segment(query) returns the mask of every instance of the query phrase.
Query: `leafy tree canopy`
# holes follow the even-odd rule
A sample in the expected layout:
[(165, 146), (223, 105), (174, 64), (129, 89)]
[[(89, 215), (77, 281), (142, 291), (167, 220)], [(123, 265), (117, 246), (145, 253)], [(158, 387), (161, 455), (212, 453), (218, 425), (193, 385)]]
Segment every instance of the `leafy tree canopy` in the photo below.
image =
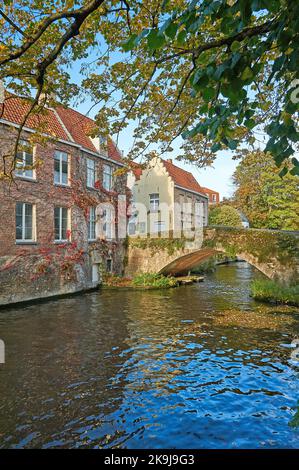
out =
[(0, 15), (1, 38), (0, 47), (0, 77), (10, 89), (18, 93), (30, 95), (37, 90), (32, 108), (38, 108), (42, 94), (46, 93), (46, 101), (51, 104), (51, 92), (66, 103), (79, 93), (78, 85), (73, 84), (70, 75), (73, 61), (81, 61), (81, 71), (85, 76), (81, 90), (89, 94), (98, 106), (97, 122), (101, 131), (107, 130), (116, 135), (130, 123), (134, 123), (134, 144), (128, 158), (142, 156), (150, 158), (154, 151), (171, 151), (173, 142), (183, 135), (179, 157), (203, 165), (211, 164), (215, 158), (215, 152), (221, 149), (237, 150), (242, 145), (254, 144), (258, 131), (267, 133), (266, 150), (272, 154), (277, 165), (283, 165), (287, 158), (292, 157), (292, 166), (284, 165), (281, 172), (298, 173), (298, 163), (294, 155), (298, 141), (297, 123), (298, 119), (299, 83), (298, 71), (299, 5), (298, 0), (163, 0), (58, 0), (54, 3), (48, 0), (5, 0)]
[(247, 216), (252, 227), (261, 228), (291, 230), (299, 230), (299, 193), (298, 188), (299, 178), (288, 173), (283, 178), (279, 177), (279, 171), (269, 153), (263, 153), (259, 151), (254, 152), (247, 152), (237, 167), (233, 177), (236, 188), (233, 200), (235, 206), (241, 210)]
[(225, 204), (221, 204), (209, 210), (209, 225), (216, 225), (234, 227), (242, 227), (242, 223), (240, 215), (237, 209), (231, 205)]

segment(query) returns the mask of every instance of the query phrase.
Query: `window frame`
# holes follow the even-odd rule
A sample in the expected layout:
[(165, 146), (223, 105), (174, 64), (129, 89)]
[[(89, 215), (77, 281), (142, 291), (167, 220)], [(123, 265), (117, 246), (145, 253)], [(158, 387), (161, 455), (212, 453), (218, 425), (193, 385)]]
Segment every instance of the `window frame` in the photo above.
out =
[[(107, 240), (112, 240), (114, 237), (113, 216), (114, 212), (113, 211), (111, 208), (112, 207), (108, 207), (103, 210), (103, 215), (104, 219), (102, 228), (103, 234)], [(109, 234), (107, 228), (107, 227), (109, 227)], [(108, 216), (109, 214), (109, 218)]]
[[(103, 165), (103, 188), (108, 191), (111, 191), (113, 187), (113, 166), (105, 163)], [(106, 187), (106, 177), (108, 178), (109, 182), (109, 187)], [(105, 171), (108, 167), (109, 168), (109, 172)]]
[[(60, 206), (54, 206), (54, 239), (55, 243), (68, 242), (70, 241), (70, 238), (67, 238), (67, 233), (70, 229), (70, 209), (66, 207)], [(66, 209), (66, 222), (67, 220), (66, 229), (66, 238), (62, 238), (62, 221), (63, 217), (62, 216), (62, 211)], [(56, 232), (55, 219), (56, 221), (55, 213), (55, 209), (59, 209), (59, 238), (56, 238)]]
[[(54, 153), (54, 183), (55, 185), (67, 187), (70, 186), (70, 159), (69, 154), (63, 151), (59, 150), (55, 150)], [(67, 162), (67, 183), (62, 182), (62, 175), (65, 174), (62, 170), (63, 159), (62, 158), (63, 155), (66, 155), (67, 159), (66, 164)], [(59, 182), (56, 181), (55, 178), (56, 175), (55, 164), (56, 161), (59, 161)], [(57, 155), (59, 155), (59, 159), (58, 160)]]
[[(86, 158), (86, 184), (87, 188), (91, 188), (93, 189), (95, 188), (96, 176), (96, 161), (90, 158)], [(89, 183), (89, 177), (91, 171), (93, 173), (91, 173), (93, 177), (92, 180), (93, 184), (91, 186)], [(89, 165), (92, 161), (93, 168), (92, 169)]]
[[(154, 232), (152, 233), (161, 233), (166, 231), (166, 225), (165, 221), (164, 221), (158, 220), (160, 221), (155, 221), (154, 224)], [(163, 227), (163, 231), (162, 229)]]
[[(15, 175), (16, 177), (29, 180), (36, 180), (36, 175), (35, 168), (25, 170), (24, 168), (27, 166), (26, 161), (26, 156), (29, 155), (32, 157), (32, 162), (29, 166), (31, 165), (33, 168), (35, 161), (35, 154), (34, 150), (35, 150), (33, 146), (31, 146), (31, 153), (27, 152), (26, 149), (18, 151), (17, 154), (18, 156), (21, 155), (22, 159), (17, 158), (17, 162), (21, 162), (21, 164), (18, 168), (16, 162)], [(29, 142), (25, 140), (21, 140), (19, 144), (25, 147), (25, 146), (29, 146)], [(26, 172), (30, 172), (33, 174), (31, 175), (26, 175)]]
[[(36, 208), (35, 204), (29, 203), (27, 202), (17, 201), (15, 207), (15, 240), (17, 244), (21, 243), (35, 243), (36, 241)], [(26, 206), (30, 206), (32, 210), (31, 213), (31, 238), (26, 238)], [(17, 207), (18, 203), (22, 205), (22, 215), (21, 213), (22, 221), (21, 227), (22, 233), (22, 238), (17, 238)]]
[[(111, 258), (107, 258), (106, 261), (106, 272), (111, 274), (113, 271), (113, 259)], [(107, 266), (110, 264), (110, 267)]]
[[(160, 200), (159, 193), (153, 193), (149, 194), (149, 200), (150, 212), (156, 212), (159, 210)], [(157, 202), (158, 200), (158, 204)]]
[[(87, 224), (88, 237), (88, 241), (96, 241), (97, 237), (96, 236), (96, 218), (97, 220), (96, 211), (96, 207), (92, 206), (89, 209)], [(94, 225), (94, 237), (91, 237), (91, 223), (95, 224)], [(93, 211), (94, 216), (91, 220), (91, 211)]]

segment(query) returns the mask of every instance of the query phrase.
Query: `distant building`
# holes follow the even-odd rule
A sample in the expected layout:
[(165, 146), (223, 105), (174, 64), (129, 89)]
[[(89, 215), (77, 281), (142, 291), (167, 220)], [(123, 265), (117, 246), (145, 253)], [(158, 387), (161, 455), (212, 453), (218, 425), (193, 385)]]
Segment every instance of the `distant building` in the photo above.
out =
[(207, 195), (209, 199), (209, 204), (216, 204), (220, 202), (220, 197), (219, 192), (216, 191), (205, 187), (202, 188)]
[(133, 197), (133, 207), (129, 225), (129, 233), (138, 235), (155, 234), (165, 232), (171, 232), (178, 235), (183, 231), (189, 230), (193, 230), (197, 227), (206, 226), (208, 222), (208, 205), (209, 199), (203, 188), (199, 184), (191, 173), (173, 164), (172, 160), (166, 160), (156, 157), (149, 164), (146, 168), (135, 164), (128, 176), (127, 186), (131, 189)]

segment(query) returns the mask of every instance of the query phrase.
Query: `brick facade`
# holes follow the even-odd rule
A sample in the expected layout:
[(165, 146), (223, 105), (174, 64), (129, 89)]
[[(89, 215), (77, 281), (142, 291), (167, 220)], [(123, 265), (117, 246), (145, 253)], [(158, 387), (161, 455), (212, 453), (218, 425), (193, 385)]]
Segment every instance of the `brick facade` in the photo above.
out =
[[(113, 167), (113, 172), (120, 167), (118, 163), (87, 151), (74, 144), (50, 140), (43, 144), (35, 144), (34, 149), (34, 159), (36, 164), (34, 181), (15, 176), (12, 182), (6, 179), (0, 179), (0, 305), (49, 296), (69, 293), (91, 288), (98, 284), (96, 277), (108, 268), (121, 275), (123, 269), (123, 261), (125, 254), (124, 239), (119, 239), (116, 231), (115, 238), (108, 240), (101, 236), (89, 243), (87, 233), (87, 220), (88, 208), (104, 202), (111, 204), (117, 217), (117, 203), (119, 194), (126, 195), (126, 176), (114, 176), (112, 191), (105, 191), (102, 186), (103, 182), (103, 165), (108, 164)], [(35, 209), (35, 217), (36, 237), (34, 242), (16, 242), (16, 202), (31, 203)], [(67, 243), (54, 242), (54, 206), (64, 207), (69, 210), (69, 230)], [(69, 186), (61, 186), (54, 184), (54, 154), (56, 150), (67, 153), (69, 165)], [(10, 153), (16, 137), (16, 127), (0, 123), (0, 175), (3, 174), (3, 156)], [(86, 188), (86, 158), (95, 160), (96, 176), (96, 189)], [(26, 140), (30, 138), (30, 132), (24, 132), (22, 138)], [(100, 217), (97, 212), (97, 224)]]
[(210, 205), (217, 204), (220, 202), (220, 196), (219, 192), (215, 191), (215, 190), (204, 187), (203, 189), (205, 193), (208, 197), (209, 199), (209, 203)]

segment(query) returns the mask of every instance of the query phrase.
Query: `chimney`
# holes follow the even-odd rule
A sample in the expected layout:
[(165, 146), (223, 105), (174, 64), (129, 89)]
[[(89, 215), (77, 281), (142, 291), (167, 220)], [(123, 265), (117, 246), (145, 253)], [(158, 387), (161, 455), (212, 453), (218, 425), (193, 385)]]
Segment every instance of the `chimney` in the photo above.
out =
[(168, 162), (172, 164), (173, 163), (172, 159), (167, 159)]

